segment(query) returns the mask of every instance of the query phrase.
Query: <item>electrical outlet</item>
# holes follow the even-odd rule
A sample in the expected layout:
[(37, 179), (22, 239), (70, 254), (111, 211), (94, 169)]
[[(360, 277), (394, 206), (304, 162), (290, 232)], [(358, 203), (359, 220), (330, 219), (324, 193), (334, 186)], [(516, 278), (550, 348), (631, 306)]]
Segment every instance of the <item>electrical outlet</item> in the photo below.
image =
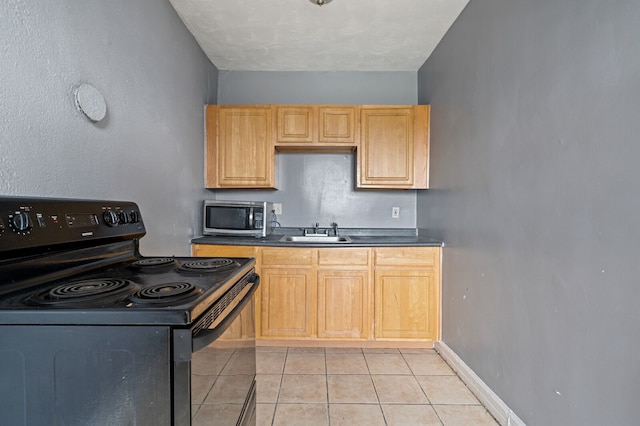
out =
[(273, 203), (273, 209), (275, 214), (277, 215), (281, 215), (282, 213), (282, 203)]
[(392, 213), (391, 217), (394, 218), (399, 218), (400, 214), (400, 208), (398, 207), (392, 207)]

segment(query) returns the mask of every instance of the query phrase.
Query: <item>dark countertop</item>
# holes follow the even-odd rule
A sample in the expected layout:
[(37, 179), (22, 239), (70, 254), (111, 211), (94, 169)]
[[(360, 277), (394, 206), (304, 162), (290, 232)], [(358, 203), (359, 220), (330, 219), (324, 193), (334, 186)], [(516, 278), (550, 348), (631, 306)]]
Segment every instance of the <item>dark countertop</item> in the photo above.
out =
[(230, 245), (240, 245), (286, 247), (378, 247), (411, 246), (442, 247), (443, 242), (418, 234), (417, 229), (384, 229), (348, 228), (340, 230), (339, 235), (348, 237), (353, 241), (349, 243), (317, 243), (283, 242), (279, 240), (285, 235), (303, 235), (299, 228), (278, 228), (268, 237), (263, 239), (250, 237), (224, 236), (205, 236), (192, 239), (191, 244)]

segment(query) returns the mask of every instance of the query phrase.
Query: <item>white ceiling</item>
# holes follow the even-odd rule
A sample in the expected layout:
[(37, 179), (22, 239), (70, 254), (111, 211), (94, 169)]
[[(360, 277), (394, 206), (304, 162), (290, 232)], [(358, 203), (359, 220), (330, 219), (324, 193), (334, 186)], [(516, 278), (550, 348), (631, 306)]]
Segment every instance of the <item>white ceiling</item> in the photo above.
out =
[(304, 0), (169, 0), (209, 58), (219, 70), (292, 71), (416, 71), (423, 64), (469, 0), (335, 0), (321, 7)]

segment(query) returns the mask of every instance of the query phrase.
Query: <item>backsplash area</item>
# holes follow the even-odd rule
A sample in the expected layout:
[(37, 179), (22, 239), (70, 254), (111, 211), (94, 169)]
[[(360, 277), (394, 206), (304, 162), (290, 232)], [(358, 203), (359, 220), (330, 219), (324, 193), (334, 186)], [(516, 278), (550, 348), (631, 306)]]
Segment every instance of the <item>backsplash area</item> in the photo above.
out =
[[(318, 222), (324, 227), (335, 221), (343, 228), (416, 228), (416, 190), (355, 190), (356, 168), (354, 154), (294, 153), (276, 153), (277, 190), (209, 190), (212, 199), (227, 200), (269, 201), (282, 204), (282, 214), (277, 217), (282, 227), (298, 227), (309, 226)], [(400, 213), (398, 218), (391, 218), (393, 207), (399, 207)]]

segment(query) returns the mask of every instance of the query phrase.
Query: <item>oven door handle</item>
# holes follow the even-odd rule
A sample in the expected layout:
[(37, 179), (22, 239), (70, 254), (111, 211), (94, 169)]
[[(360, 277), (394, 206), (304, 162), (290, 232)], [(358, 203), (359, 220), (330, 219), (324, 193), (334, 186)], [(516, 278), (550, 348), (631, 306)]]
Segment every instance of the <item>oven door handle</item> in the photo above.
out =
[(253, 274), (249, 281), (251, 287), (237, 306), (217, 325), (212, 329), (201, 330), (197, 335), (192, 337), (192, 351), (195, 352), (207, 346), (220, 337), (240, 314), (240, 313), (252, 298), (260, 283), (260, 276), (257, 274)]

